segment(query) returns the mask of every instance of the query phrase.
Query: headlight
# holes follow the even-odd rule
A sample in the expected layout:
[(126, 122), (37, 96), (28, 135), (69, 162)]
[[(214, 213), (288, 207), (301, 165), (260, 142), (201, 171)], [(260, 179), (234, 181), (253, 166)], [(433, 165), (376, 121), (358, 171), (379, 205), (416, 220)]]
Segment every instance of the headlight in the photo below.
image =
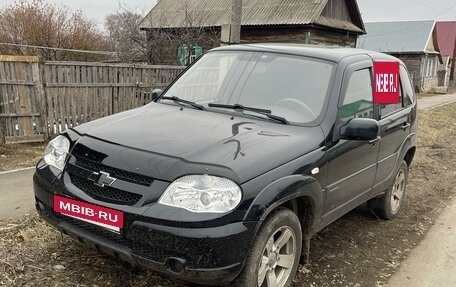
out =
[(173, 182), (166, 190), (160, 198), (159, 203), (165, 205), (181, 208), (197, 213), (225, 213), (230, 211), (237, 207), (241, 200), (242, 194), (240, 187), (235, 183), (229, 179), (206, 175), (192, 175), (180, 178)]
[(70, 146), (70, 142), (65, 136), (59, 136), (49, 142), (49, 143), (45, 150), (44, 159), (45, 163), (56, 168), (61, 171), (63, 171), (67, 155), (69, 151)]

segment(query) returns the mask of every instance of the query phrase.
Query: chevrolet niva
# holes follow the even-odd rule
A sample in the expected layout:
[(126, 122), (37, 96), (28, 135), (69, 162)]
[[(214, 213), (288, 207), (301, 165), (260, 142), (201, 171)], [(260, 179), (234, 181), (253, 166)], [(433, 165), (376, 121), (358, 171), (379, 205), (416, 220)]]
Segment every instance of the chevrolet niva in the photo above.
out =
[[(37, 211), (41, 217), (60, 231), (93, 248), (137, 265), (146, 267), (187, 281), (210, 285), (257, 286), (290, 286), (300, 263), (308, 260), (310, 240), (317, 232), (366, 201), (370, 209), (383, 219), (392, 219), (398, 214), (404, 199), (409, 168), (414, 157), (417, 141), (417, 111), (415, 94), (404, 64), (394, 57), (374, 52), (345, 48), (329, 48), (282, 44), (256, 44), (222, 47), (209, 51), (183, 72), (165, 91), (155, 90), (153, 102), (143, 107), (117, 114), (69, 129), (49, 143), (43, 158), (37, 165), (34, 182)], [(400, 68), (400, 102), (396, 104), (378, 104), (373, 100), (374, 78), (373, 66), (376, 61), (398, 61)]]

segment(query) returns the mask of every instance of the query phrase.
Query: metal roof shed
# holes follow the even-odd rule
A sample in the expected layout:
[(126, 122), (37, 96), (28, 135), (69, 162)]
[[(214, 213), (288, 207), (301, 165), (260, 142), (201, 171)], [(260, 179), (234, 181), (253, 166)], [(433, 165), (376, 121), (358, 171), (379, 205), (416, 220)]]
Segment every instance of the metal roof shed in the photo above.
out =
[(441, 83), (445, 83), (446, 72), (439, 73), (439, 64), (443, 63), (437, 38), (436, 23), (434, 20), (423, 20), (421, 21), (404, 21), (382, 22), (369, 22), (365, 24), (367, 34), (359, 37), (357, 43), (358, 48), (391, 54), (401, 59), (406, 65), (409, 71), (413, 75), (415, 90), (422, 92), (429, 92), (437, 89)]
[(393, 54), (400, 53), (406, 54), (415, 53), (424, 53), (439, 54), (440, 50), (435, 36), (435, 20), (424, 20), (422, 21), (409, 21), (387, 22), (369, 22), (365, 23), (366, 33), (368, 34), (359, 37), (357, 45), (358, 48)]

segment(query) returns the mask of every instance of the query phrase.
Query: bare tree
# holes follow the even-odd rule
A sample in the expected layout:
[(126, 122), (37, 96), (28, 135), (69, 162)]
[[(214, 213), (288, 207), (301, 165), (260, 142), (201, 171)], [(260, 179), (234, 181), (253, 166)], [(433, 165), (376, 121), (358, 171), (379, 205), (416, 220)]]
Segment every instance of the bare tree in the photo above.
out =
[(128, 61), (139, 62), (148, 61), (148, 46), (146, 33), (140, 30), (139, 26), (143, 18), (144, 17), (125, 5), (120, 5), (117, 12), (106, 17), (105, 26), (110, 44), (117, 53), (118, 51), (118, 59), (122, 61)]
[(203, 46), (205, 48), (211, 48), (219, 45), (220, 41), (220, 27), (205, 27), (204, 24), (205, 11), (191, 10), (190, 0), (184, 0), (179, 2), (181, 6), (178, 9), (176, 17), (180, 19), (180, 23), (176, 24), (170, 25), (170, 21), (176, 21), (172, 19), (168, 15), (162, 14), (159, 20), (160, 28), (155, 28), (147, 29), (147, 43), (145, 51), (146, 58), (149, 63), (158, 64), (175, 64), (178, 54), (179, 47), (187, 63), (190, 63), (195, 47)]
[(74, 51), (67, 51), (56, 49), (42, 49), (30, 48), (26, 46), (39, 46), (66, 49), (99, 51), (106, 50), (107, 42), (103, 34), (92, 21), (88, 20), (81, 11), (71, 12), (67, 6), (47, 3), (42, 0), (20, 0), (0, 10), (0, 42), (13, 45), (0, 45), (0, 53), (8, 54), (31, 55), (39, 55), (44, 60), (97, 60), (104, 59), (107, 57), (94, 54), (79, 53)]
[[(184, 15), (184, 21), (180, 28), (176, 28), (171, 37), (172, 41), (182, 47), (185, 47), (184, 54), (185, 52), (186, 63), (191, 63), (191, 57), (195, 48), (203, 44), (208, 44), (212, 46), (211, 44), (216, 43), (214, 46), (218, 46), (220, 41), (220, 29), (213, 27), (205, 27), (203, 21), (206, 11), (197, 10), (191, 10), (187, 0), (181, 2), (181, 10)], [(166, 19), (162, 20), (166, 22)]]
[(184, 54), (185, 62), (190, 63), (193, 51), (198, 45), (215, 43), (213, 46), (217, 46), (220, 41), (220, 28), (202, 27), (204, 12), (200, 11), (191, 10), (188, 0), (185, 0), (180, 3), (179, 13), (182, 20), (178, 28), (167, 28), (173, 25), (168, 25), (171, 19), (167, 18), (163, 15), (160, 19), (161, 27), (152, 29), (145, 31), (140, 31), (140, 25), (143, 19), (142, 13), (137, 12), (131, 7), (121, 3), (117, 12), (108, 16), (105, 22), (105, 26), (111, 46), (118, 52), (119, 60), (125, 61), (142, 62), (146, 62), (154, 64), (172, 64), (176, 62), (179, 46)]

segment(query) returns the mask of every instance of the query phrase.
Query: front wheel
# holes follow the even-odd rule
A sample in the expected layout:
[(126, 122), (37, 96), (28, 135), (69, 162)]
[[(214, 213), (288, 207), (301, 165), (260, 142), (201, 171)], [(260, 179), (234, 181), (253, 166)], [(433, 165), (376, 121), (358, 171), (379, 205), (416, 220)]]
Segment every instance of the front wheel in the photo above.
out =
[(286, 287), (290, 286), (296, 273), (298, 266), (301, 252), (302, 240), (302, 232), (300, 223), (295, 213), (287, 209), (279, 209), (272, 213), (262, 225), (255, 239), (246, 261), (243, 271), (233, 283), (232, 286), (247, 287)]

